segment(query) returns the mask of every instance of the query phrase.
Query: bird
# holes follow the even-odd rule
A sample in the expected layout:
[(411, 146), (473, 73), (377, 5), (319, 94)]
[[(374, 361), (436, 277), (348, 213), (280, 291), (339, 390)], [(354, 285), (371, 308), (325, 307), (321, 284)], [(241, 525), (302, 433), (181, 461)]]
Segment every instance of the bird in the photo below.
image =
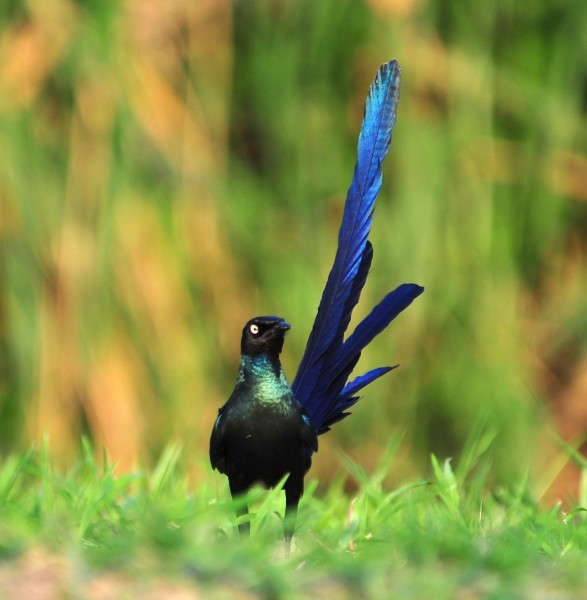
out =
[[(400, 84), (400, 67), (395, 59), (381, 65), (370, 87), (357, 147), (357, 161), (345, 204), (335, 257), (297, 373), (290, 386), (280, 362), (280, 355), (290, 324), (279, 316), (260, 316), (249, 320), (242, 329), (240, 362), (235, 387), (227, 402), (219, 409), (210, 437), (210, 460), (212, 468), (227, 476), (232, 497), (237, 499), (257, 483), (270, 488), (282, 483), (285, 494), (284, 538), (288, 555), (295, 529), (299, 502), (304, 490), (304, 478), (311, 465), (313, 454), (318, 451), (318, 437), (350, 414), (349, 409), (360, 399), (358, 393), (366, 386), (398, 365), (375, 368), (349, 381), (363, 349), (425, 290), (416, 283), (403, 283), (385, 296), (346, 338), (346, 331), (368, 276), (373, 256), (373, 247), (368, 239), (376, 200), (382, 181), (381, 165), (391, 145), (392, 130), (395, 125)], [(238, 527), (241, 534), (248, 534), (250, 523), (243, 516)], [(239, 502), (238, 517), (246, 515), (249, 509)]]

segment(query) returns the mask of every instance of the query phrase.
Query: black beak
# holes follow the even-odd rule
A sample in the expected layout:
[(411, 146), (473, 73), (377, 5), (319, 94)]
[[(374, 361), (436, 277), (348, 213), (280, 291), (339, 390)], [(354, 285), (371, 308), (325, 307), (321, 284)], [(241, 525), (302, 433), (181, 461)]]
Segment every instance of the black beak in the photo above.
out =
[(286, 332), (290, 330), (291, 329), (291, 325), (282, 319), (281, 321), (279, 321), (275, 327), (280, 330), (284, 332)]

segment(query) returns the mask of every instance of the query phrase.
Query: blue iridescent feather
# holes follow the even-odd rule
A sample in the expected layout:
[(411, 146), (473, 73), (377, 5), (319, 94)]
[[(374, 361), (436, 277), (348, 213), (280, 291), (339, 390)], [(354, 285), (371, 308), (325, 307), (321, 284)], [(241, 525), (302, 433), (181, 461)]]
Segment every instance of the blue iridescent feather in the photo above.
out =
[(399, 96), (400, 70), (396, 60), (381, 66), (370, 89), (365, 108), (365, 114), (358, 142), (357, 162), (346, 200), (336, 256), (326, 284), (310, 336), (296, 376), (292, 384), (292, 390), (311, 418), (319, 434), (326, 432), (330, 426), (348, 415), (347, 409), (358, 400), (357, 392), (393, 367), (383, 367), (372, 370), (349, 383), (348, 379), (360, 357), (361, 351), (403, 310), (424, 290), (416, 284), (403, 284), (387, 295), (357, 327), (352, 335), (344, 341), (344, 336), (368, 275), (373, 254), (372, 246), (368, 240), (376, 198), (382, 183), (381, 164), (390, 147)]

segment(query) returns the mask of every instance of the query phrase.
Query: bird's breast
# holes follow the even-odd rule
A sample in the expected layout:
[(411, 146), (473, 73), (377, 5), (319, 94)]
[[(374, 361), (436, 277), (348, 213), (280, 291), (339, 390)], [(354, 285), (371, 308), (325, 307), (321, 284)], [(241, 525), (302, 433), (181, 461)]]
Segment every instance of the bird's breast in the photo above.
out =
[(248, 408), (241, 418), (233, 420), (228, 427), (226, 438), (226, 453), (227, 465), (233, 476), (239, 476), (250, 482), (258, 481), (268, 486), (276, 485), (285, 474), (305, 470), (306, 461), (300, 432), (301, 418), (299, 413), (282, 405), (272, 404), (259, 404)]

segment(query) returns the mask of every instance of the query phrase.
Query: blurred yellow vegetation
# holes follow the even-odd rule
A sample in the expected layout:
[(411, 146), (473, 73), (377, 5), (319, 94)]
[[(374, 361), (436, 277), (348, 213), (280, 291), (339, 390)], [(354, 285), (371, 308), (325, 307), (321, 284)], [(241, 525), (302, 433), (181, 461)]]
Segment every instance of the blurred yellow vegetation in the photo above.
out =
[[(587, 126), (581, 90), (567, 83), (577, 72), (587, 79), (586, 63), (551, 25), (557, 51), (546, 53), (550, 38), (532, 32), (532, 16), (505, 2), (457, 18), (452, 2), (442, 8), (411, 0), (318, 3), (161, 0), (92, 3), (30, 0), (5, 9), (0, 26), (0, 236), (3, 268), (0, 277), (0, 401), (4, 450), (32, 443), (48, 432), (52, 451), (69, 461), (77, 452), (80, 433), (88, 433), (125, 471), (157, 454), (170, 439), (184, 443), (198, 472), (215, 412), (233, 385), (242, 324), (257, 312), (281, 313), (295, 324), (283, 357), (292, 378), (332, 256), (366, 90), (379, 63), (397, 56), (404, 72), (398, 122), (374, 226), (375, 264), (362, 313), (391, 287), (409, 279), (427, 286), (426, 294), (365, 353), (365, 365), (402, 362), (402, 368), (377, 385), (325, 444), (315, 474), (328, 478), (338, 464), (328, 446), (343, 443), (369, 469), (391, 433), (407, 432), (400, 471), (407, 472), (430, 450), (455, 455), (477, 423), (496, 432), (496, 479), (558, 454), (544, 438), (549, 422), (577, 445), (587, 428), (586, 277)], [(576, 2), (568, 0), (568, 23), (587, 23)], [(543, 490), (551, 486), (550, 475), (537, 469)], [(529, 50), (516, 40), (517, 26), (527, 37)], [(542, 71), (536, 48), (552, 61)], [(554, 494), (574, 489), (569, 481)]]

